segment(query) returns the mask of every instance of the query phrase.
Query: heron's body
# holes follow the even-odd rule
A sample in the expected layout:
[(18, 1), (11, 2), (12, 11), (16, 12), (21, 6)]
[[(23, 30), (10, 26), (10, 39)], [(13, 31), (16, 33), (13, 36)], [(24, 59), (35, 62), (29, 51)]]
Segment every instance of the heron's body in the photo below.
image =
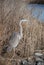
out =
[(18, 38), (18, 34), (17, 33), (13, 33), (13, 34), (10, 39), (9, 44), (10, 42), (11, 47), (15, 47), (14, 48), (18, 45), (20, 39)]
[[(19, 39), (17, 35), (17, 31), (16, 33), (13, 33), (10, 38), (9, 41), (9, 45), (7, 49), (7, 52), (9, 52), (13, 49), (16, 48), (17, 44), (18, 46), (19, 40)], [(16, 40), (16, 38), (17, 38), (17, 39)]]

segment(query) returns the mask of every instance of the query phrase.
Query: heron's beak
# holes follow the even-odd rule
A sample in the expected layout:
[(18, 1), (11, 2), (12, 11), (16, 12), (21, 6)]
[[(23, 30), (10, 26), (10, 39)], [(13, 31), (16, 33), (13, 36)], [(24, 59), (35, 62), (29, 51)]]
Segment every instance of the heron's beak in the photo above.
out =
[(24, 20), (22, 24), (22, 26), (26, 27), (28, 24), (28, 20)]

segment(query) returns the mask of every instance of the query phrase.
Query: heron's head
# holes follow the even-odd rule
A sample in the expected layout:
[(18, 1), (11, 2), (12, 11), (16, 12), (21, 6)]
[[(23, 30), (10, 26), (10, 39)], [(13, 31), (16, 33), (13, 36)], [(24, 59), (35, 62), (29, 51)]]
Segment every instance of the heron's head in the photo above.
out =
[(29, 21), (28, 19), (21, 19), (20, 22), (21, 25), (22, 23), (22, 26), (27, 26)]

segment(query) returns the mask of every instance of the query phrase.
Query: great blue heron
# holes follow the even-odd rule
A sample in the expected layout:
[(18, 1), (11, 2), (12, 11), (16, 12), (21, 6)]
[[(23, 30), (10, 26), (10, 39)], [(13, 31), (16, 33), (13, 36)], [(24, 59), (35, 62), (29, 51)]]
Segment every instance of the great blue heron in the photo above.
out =
[(19, 43), (23, 36), (23, 31), (21, 23), (24, 22), (29, 21), (25, 19), (21, 19), (23, 20), (20, 20), (19, 27), (20, 25), (20, 31), (18, 32), (13, 32), (13, 34), (11, 36), (9, 41), (10, 47), (8, 47), (7, 51), (11, 51), (12, 47), (15, 51), (15, 49)]
[(20, 31), (18, 32), (13, 32), (13, 33), (10, 38), (8, 48), (6, 45), (4, 49), (6, 49), (7, 47), (7, 52), (9, 52), (13, 49), (15, 52), (15, 49), (19, 43), (23, 36), (23, 31), (21, 23), (24, 22), (29, 21), (27, 19), (24, 19), (20, 20), (19, 27), (20, 25)]

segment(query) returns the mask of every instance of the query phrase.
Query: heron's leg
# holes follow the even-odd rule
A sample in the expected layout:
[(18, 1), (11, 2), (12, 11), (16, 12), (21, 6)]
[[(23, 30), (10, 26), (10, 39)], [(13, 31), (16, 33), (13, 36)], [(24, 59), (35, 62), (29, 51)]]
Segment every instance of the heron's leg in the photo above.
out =
[(13, 49), (13, 55), (11, 59), (10, 58), (6, 58), (11, 61), (12, 60), (14, 60), (15, 54), (15, 49)]
[(12, 58), (13, 60), (15, 56), (15, 49), (13, 49), (14, 52)]

